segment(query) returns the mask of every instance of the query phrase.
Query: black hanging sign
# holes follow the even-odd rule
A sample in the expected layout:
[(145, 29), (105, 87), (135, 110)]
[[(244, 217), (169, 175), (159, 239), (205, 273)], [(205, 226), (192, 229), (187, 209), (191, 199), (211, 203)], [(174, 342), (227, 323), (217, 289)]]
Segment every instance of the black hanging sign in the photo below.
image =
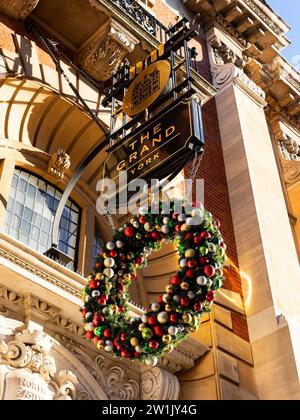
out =
[(191, 158), (195, 153), (195, 147), (199, 151), (203, 148), (204, 142), (202, 132), (201, 110), (199, 105), (193, 100), (189, 100), (176, 103), (156, 116), (129, 135), (118, 144), (115, 145), (107, 151), (109, 155), (104, 164), (103, 178), (108, 178), (114, 181), (118, 192), (118, 187), (119, 175), (121, 171), (127, 171), (127, 179), (128, 183), (132, 180), (137, 178), (144, 179), (149, 184), (153, 178), (161, 180), (171, 175), (177, 175)]

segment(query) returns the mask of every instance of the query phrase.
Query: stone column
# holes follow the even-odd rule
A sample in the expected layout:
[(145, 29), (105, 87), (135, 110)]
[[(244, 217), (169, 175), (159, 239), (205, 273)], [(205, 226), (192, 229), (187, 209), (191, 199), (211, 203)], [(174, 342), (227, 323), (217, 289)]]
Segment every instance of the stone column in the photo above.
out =
[[(300, 394), (297, 371), (294, 359), (295, 351), (291, 342), (289, 330), (286, 321), (279, 322), (275, 315), (283, 314), (286, 318), (295, 320), (300, 306), (300, 273), (296, 250), (270, 136), (264, 111), (265, 106), (264, 93), (242, 70), (242, 63), (231, 50), (225, 49), (223, 43), (217, 44), (214, 39), (209, 39), (210, 58), (214, 82), (219, 91), (216, 97), (216, 103), (227, 179), (240, 269), (244, 281), (245, 307), (257, 380), (259, 399), (290, 397), (288, 389), (298, 389)], [(218, 48), (222, 53), (226, 55), (218, 54)]]
[(152, 369), (141, 374), (141, 385), (140, 383), (141, 392), (140, 390), (142, 400), (177, 400), (179, 395), (179, 382), (176, 376), (164, 369), (157, 367), (152, 368)]

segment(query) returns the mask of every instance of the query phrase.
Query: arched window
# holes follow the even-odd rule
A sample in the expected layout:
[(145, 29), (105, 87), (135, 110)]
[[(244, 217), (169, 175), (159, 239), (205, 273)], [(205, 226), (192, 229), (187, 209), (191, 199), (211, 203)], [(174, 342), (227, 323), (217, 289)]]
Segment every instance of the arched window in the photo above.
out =
[[(61, 191), (54, 186), (43, 179), (27, 171), (16, 168), (14, 174), (7, 206), (4, 228), (6, 233), (38, 252), (43, 253), (51, 247), (51, 233), (55, 212), (62, 195)], [(79, 207), (70, 199), (64, 209), (60, 225), (59, 251), (60, 250), (73, 258), (73, 262), (68, 264), (68, 268), (75, 270), (77, 269), (77, 253), (79, 236), (80, 216), (81, 212)]]

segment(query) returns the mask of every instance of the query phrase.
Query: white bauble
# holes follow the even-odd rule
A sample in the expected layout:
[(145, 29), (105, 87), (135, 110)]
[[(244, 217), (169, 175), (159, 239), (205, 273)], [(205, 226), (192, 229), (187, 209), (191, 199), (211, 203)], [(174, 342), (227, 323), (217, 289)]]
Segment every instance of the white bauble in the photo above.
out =
[(197, 277), (196, 281), (198, 285), (203, 286), (205, 286), (207, 283), (207, 278), (204, 276), (200, 276), (198, 277)]
[(160, 307), (159, 303), (155, 302), (154, 301), (151, 305), (151, 309), (153, 312), (157, 312), (160, 308)]
[(166, 224), (164, 224), (161, 228), (161, 232), (165, 234), (168, 234), (170, 230), (168, 225)]
[(112, 346), (105, 346), (104, 350), (107, 352), (112, 352), (113, 348)]
[(168, 320), (168, 316), (167, 312), (160, 312), (157, 316), (157, 321), (161, 324), (165, 324)]
[(184, 222), (186, 220), (186, 216), (183, 214), (179, 214), (178, 217), (178, 221), (180, 222)]
[(115, 247), (115, 243), (111, 241), (106, 244), (106, 248), (109, 250), (113, 250)]
[(185, 259), (181, 259), (179, 262), (179, 266), (182, 267), (186, 267), (187, 263), (187, 260)]
[(95, 327), (93, 323), (94, 322), (90, 322), (89, 324), (88, 322), (87, 331), (93, 331)]
[(178, 303), (180, 299), (181, 298), (177, 295), (174, 295), (173, 298), (174, 301)]
[(100, 291), (98, 290), (93, 290), (92, 293), (92, 297), (98, 297), (100, 295)]
[(144, 315), (141, 316), (141, 319), (142, 323), (146, 324), (148, 321), (148, 316), (144, 314)]
[(116, 245), (118, 249), (119, 247), (119, 249), (123, 247), (124, 247), (124, 242), (120, 240), (116, 241)]
[(163, 224), (168, 224), (170, 220), (169, 217), (164, 217), (162, 221), (163, 221)]
[(195, 297), (195, 293), (192, 291), (188, 291), (187, 295), (190, 300), (194, 299)]
[(114, 270), (113, 270), (110, 268), (105, 268), (103, 272), (103, 273), (106, 277), (110, 278), (114, 277)]
[(104, 266), (110, 268), (112, 268), (115, 264), (115, 260), (113, 258), (109, 257), (110, 258), (105, 258), (104, 261)]
[(178, 332), (178, 328), (174, 326), (170, 326), (168, 329), (168, 334), (172, 336), (175, 336)]

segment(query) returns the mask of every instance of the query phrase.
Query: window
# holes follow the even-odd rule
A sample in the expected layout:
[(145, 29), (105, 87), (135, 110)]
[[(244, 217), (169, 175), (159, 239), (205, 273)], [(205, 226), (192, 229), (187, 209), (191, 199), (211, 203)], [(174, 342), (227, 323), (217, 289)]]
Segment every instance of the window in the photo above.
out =
[(93, 252), (93, 257), (92, 266), (94, 267), (96, 263), (96, 259), (98, 253), (99, 255), (100, 250), (104, 245), (105, 244), (98, 230), (96, 228), (94, 235)]
[[(26, 171), (18, 169), (15, 169), (7, 207), (4, 228), (5, 232), (26, 245), (39, 252), (43, 253), (51, 247), (51, 233), (55, 212), (62, 195), (61, 191), (41, 178)], [(67, 266), (75, 271), (77, 256), (77, 246), (79, 237), (80, 215), (80, 208), (70, 199), (64, 209), (60, 225), (59, 249), (75, 260)]]

